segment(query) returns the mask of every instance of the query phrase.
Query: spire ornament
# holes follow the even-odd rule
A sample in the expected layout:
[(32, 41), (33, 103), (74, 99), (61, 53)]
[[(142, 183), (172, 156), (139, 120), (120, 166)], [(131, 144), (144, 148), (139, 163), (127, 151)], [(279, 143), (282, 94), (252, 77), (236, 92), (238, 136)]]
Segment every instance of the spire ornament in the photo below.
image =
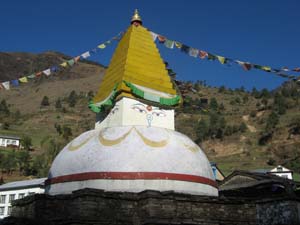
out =
[(131, 20), (131, 24), (135, 24), (133, 25), (137, 24), (142, 25), (142, 20), (139, 14), (137, 9), (135, 9), (134, 15), (133, 15)]

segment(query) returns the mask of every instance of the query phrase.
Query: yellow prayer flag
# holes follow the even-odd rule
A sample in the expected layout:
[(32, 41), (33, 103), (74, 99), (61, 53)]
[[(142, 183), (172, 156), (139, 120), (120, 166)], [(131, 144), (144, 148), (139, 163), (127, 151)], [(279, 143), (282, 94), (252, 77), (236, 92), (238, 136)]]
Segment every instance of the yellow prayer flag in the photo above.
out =
[(175, 46), (180, 49), (182, 46), (182, 44), (176, 41), (175, 42)]
[(103, 49), (106, 47), (105, 44), (101, 44), (97, 46), (98, 48)]
[(261, 69), (267, 72), (271, 72), (271, 67), (267, 66), (262, 66)]
[(27, 83), (28, 81), (27, 77), (21, 77), (23, 78), (19, 78), (19, 81), (23, 83)]
[(67, 67), (67, 62), (64, 62), (60, 64), (60, 66), (65, 67)]
[(221, 64), (224, 64), (226, 60), (226, 58), (221, 56), (217, 56), (218, 59)]

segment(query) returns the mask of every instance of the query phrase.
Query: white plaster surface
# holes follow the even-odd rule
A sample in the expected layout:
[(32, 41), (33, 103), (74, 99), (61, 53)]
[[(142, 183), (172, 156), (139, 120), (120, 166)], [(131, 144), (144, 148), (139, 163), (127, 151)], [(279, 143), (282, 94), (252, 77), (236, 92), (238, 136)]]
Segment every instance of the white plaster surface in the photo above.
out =
[[(123, 126), (119, 127), (113, 127), (88, 131), (76, 138), (63, 149), (58, 155), (53, 163), (49, 173), (49, 178), (53, 178), (61, 176), (89, 172), (157, 172), (172, 173), (201, 176), (214, 180), (212, 170), (208, 160), (200, 148), (191, 140), (186, 136), (173, 130), (155, 127), (137, 126)], [(216, 188), (206, 185), (190, 182), (180, 181), (144, 180), (140, 180), (112, 182), (113, 180), (102, 180), (99, 184), (95, 180), (87, 182), (74, 182), (51, 185), (48, 193), (64, 193), (79, 187), (92, 187), (95, 182), (95, 188), (103, 188), (109, 191), (111, 190), (138, 191), (149, 189), (158, 190), (171, 190), (188, 193), (198, 193), (210, 195), (216, 195)]]
[(102, 129), (108, 127), (114, 127), (136, 125), (158, 127), (170, 129), (174, 130), (174, 110), (171, 109), (167, 110), (152, 106), (149, 106), (136, 100), (124, 97), (115, 104), (111, 111), (103, 121), (100, 121), (95, 124), (95, 129)]

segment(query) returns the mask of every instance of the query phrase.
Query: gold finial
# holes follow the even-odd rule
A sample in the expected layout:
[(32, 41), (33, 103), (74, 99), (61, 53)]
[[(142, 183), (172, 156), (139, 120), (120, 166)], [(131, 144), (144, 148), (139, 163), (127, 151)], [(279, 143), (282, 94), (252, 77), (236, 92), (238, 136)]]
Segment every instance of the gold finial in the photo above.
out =
[(132, 15), (131, 24), (133, 24), (135, 22), (142, 24), (142, 20), (139, 14), (137, 9), (136, 8), (133, 17)]

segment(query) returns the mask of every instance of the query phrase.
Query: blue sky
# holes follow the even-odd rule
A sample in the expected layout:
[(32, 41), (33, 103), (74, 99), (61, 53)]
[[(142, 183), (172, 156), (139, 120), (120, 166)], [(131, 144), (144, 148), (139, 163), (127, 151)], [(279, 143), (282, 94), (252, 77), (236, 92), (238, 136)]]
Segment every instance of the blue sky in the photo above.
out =
[[(33, 0), (11, 0), (0, 2), (0, 22), (1, 26), (0, 35), (0, 52), (29, 52), (38, 53), (51, 50), (59, 51), (72, 56), (76, 56), (95, 47), (128, 27), (134, 9), (138, 8), (142, 17), (144, 26), (171, 39), (179, 41), (193, 47), (208, 51), (212, 53), (261, 65), (268, 65), (275, 68), (286, 66), (293, 68), (300, 66), (300, 0), (264, 0), (231, 0), (227, 1), (177, 0), (168, 0), (110, 1), (91, 0), (79, 1), (69, 1), (53, 0), (49, 1)], [(243, 86), (250, 90), (253, 86), (260, 89), (265, 87), (271, 89), (276, 87), (286, 80), (272, 74), (256, 70), (246, 71), (235, 65), (231, 67), (214, 62), (192, 58), (175, 49), (171, 50), (158, 45), (162, 56), (178, 74), (178, 79), (185, 80), (206, 80), (209, 85), (214, 86), (224, 85), (233, 88)], [(116, 44), (111, 46), (92, 58), (103, 64), (108, 65)]]

